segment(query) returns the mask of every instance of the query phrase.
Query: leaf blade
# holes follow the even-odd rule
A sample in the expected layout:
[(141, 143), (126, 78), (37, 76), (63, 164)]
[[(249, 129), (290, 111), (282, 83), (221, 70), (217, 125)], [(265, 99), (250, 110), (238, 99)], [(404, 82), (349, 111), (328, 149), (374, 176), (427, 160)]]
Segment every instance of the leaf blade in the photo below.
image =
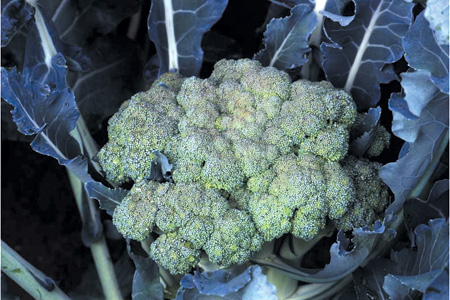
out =
[(322, 43), (321, 50), (324, 55), (323, 66), (327, 79), (339, 88), (343, 88), (352, 95), (359, 109), (363, 110), (376, 105), (380, 97), (380, 89), (379, 84), (383, 79), (383, 69), (386, 64), (397, 61), (403, 55), (402, 38), (406, 33), (412, 20), (412, 9), (413, 5), (402, 0), (389, 1), (385, 0), (365, 0), (356, 2), (355, 17), (346, 27), (329, 19), (324, 20), (324, 33), (331, 39), (332, 43)]
[(281, 70), (291, 69), (303, 65), (307, 60), (304, 56), (311, 51), (308, 41), (309, 37), (314, 30), (317, 24), (317, 19), (312, 7), (307, 4), (299, 4), (291, 9), (291, 15), (285, 18), (271, 20), (264, 35), (264, 40), (265, 48), (257, 53), (253, 58), (260, 61), (265, 66), (271, 66)]

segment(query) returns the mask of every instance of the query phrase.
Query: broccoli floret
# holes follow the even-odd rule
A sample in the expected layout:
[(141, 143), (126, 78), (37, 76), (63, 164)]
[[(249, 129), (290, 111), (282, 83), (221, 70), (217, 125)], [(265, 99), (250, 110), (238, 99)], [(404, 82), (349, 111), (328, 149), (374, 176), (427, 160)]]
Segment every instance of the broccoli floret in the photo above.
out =
[(198, 262), (200, 258), (200, 250), (194, 247), (193, 244), (183, 239), (177, 233), (174, 232), (160, 235), (151, 245), (150, 254), (153, 260), (160, 265), (168, 270), (173, 274), (184, 274), (190, 271)]
[(340, 218), (346, 211), (348, 202), (353, 196), (353, 184), (339, 163), (325, 160), (317, 156), (309, 154), (298, 157), (292, 154), (280, 158), (273, 167), (273, 174), (269, 176), (265, 175), (269, 178), (274, 177), (270, 184), (267, 195), (257, 193), (249, 203), (249, 210), (259, 231), (263, 234), (264, 240), (269, 241), (291, 231), (297, 237), (310, 241), (326, 224), (326, 218)]
[[(379, 165), (347, 156), (350, 129), (356, 118), (356, 107), (350, 95), (326, 82), (313, 83), (303, 80), (292, 83), (286, 73), (248, 59), (235, 61), (223, 60), (217, 62), (210, 77), (205, 80), (193, 77), (184, 79), (172, 74), (163, 75), (147, 92), (139, 94), (127, 101), (110, 121), (108, 131), (110, 140), (97, 155), (108, 178), (121, 182), (131, 179), (135, 182), (129, 194), (117, 208), (114, 214), (114, 222), (121, 233), (130, 238), (144, 240), (156, 227), (160, 237), (151, 245), (151, 256), (161, 265), (173, 273), (187, 273), (198, 261), (199, 253), (204, 250), (212, 262), (224, 266), (243, 263), (259, 250), (262, 243), (289, 234), (305, 240), (311, 240), (324, 228), (333, 223), (336, 228), (347, 230), (372, 223), (385, 208), (388, 191), (377, 175)], [(154, 149), (165, 155), (173, 166), (172, 183), (147, 182)], [(379, 143), (374, 145), (370, 153), (375, 153), (387, 143), (386, 134), (380, 129)]]
[(349, 230), (367, 225), (371, 225), (377, 218), (382, 218), (382, 214), (388, 203), (388, 188), (377, 175), (382, 165), (379, 163), (370, 161), (366, 159), (358, 159), (352, 156), (348, 156), (342, 163), (343, 167), (352, 179), (356, 194), (348, 206), (347, 212), (340, 218), (334, 220), (337, 228), (345, 230)]
[(262, 238), (256, 230), (251, 218), (246, 212), (235, 209), (230, 209), (220, 218), (216, 219), (215, 229), (206, 243), (204, 248), (210, 260), (214, 263), (226, 266), (242, 263), (249, 260), (253, 254), (257, 252), (261, 248), (262, 242)]
[(168, 185), (155, 182), (151, 182), (141, 181), (133, 186), (133, 187), (127, 195), (116, 208), (113, 215), (113, 222), (114, 224), (124, 237), (140, 241), (146, 239), (150, 234), (155, 224), (155, 220), (158, 209), (158, 197), (166, 192)]
[[(149, 91), (137, 94), (123, 104), (119, 110), (108, 122), (108, 135), (109, 141), (100, 151), (97, 156), (107, 178), (117, 182), (123, 182), (131, 179), (135, 181), (141, 180), (149, 175), (151, 162), (154, 158), (153, 150), (162, 150), (178, 133), (178, 120), (183, 116), (183, 112), (175, 100), (179, 81), (177, 77), (167, 75), (159, 79), (159, 83), (155, 83)], [(161, 82), (167, 82), (167, 86)], [(176, 80), (175, 84), (170, 82)]]

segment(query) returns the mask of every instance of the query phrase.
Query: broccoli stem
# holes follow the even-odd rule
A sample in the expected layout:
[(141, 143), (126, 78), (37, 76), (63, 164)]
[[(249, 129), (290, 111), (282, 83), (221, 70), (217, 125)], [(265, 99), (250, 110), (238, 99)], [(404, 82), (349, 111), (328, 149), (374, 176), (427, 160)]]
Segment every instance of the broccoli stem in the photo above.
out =
[(29, 263), (3, 241), (1, 241), (1, 268), (4, 273), (13, 280), (33, 297), (36, 299), (61, 300), (70, 300), (70, 298), (55, 284), (53, 280), (48, 277)]
[(114, 269), (104, 236), (102, 235), (101, 239), (90, 245), (90, 249), (92, 254), (101, 283), (106, 300), (107, 299), (122, 299), (121, 293), (118, 284), (115, 274)]
[[(97, 271), (105, 297), (109, 300), (118, 300), (123, 299), (119, 287), (117, 279), (115, 274), (114, 269), (104, 235), (101, 233), (94, 242), (90, 243), (89, 247), (96, 266)], [(73, 173), (68, 170), (68, 174), (76, 201), (77, 206), (81, 216), (83, 216), (82, 211), (83, 193), (86, 193), (83, 183)], [(87, 201), (93, 201), (87, 195), (86, 197)], [(93, 209), (98, 209), (98, 206), (92, 205)], [(84, 224), (86, 220), (82, 220)]]

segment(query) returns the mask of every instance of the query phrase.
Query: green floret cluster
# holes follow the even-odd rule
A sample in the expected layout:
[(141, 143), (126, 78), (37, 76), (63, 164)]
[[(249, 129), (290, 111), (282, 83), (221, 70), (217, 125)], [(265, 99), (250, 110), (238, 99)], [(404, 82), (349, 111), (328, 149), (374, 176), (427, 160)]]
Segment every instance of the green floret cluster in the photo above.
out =
[[(151, 254), (154, 259), (173, 273), (185, 272), (197, 263), (201, 251), (206, 252), (212, 262), (222, 265), (238, 264), (248, 260), (260, 247), (263, 241), (269, 241), (289, 233), (308, 241), (329, 223), (346, 230), (372, 223), (382, 212), (387, 200), (387, 189), (378, 177), (379, 165), (347, 156), (350, 130), (357, 116), (356, 107), (350, 95), (326, 82), (291, 81), (286, 73), (271, 67), (262, 67), (256, 60), (219, 60), (209, 78), (201, 79), (193, 77), (184, 79), (172, 74), (163, 75), (147, 92), (136, 95), (122, 106), (118, 113), (111, 118), (108, 129), (109, 141), (97, 155), (108, 178), (120, 183), (132, 179), (135, 183), (129, 194), (116, 209), (113, 222), (124, 236), (139, 240), (145, 239), (157, 226), (163, 233), (152, 245)], [(173, 165), (172, 174), (173, 183), (147, 182), (155, 149), (163, 153)]]
[(135, 184), (119, 206), (114, 211), (113, 220), (118, 230), (127, 238), (142, 240), (148, 237), (156, 225), (162, 233), (151, 246), (150, 254), (156, 262), (174, 274), (184, 274), (197, 264), (200, 258), (201, 249), (205, 251), (212, 262), (226, 266), (246, 262), (261, 246), (262, 240), (254, 225), (250, 216), (247, 212), (231, 208), (227, 200), (214, 189), (209, 189), (197, 184), (181, 184), (161, 183), (143, 180)]
[[(164, 74), (153, 86), (149, 91), (136, 94), (129, 100), (122, 104), (118, 112), (108, 121), (108, 137), (109, 141), (96, 155), (108, 179), (121, 183), (131, 179), (135, 181), (141, 180), (149, 175), (150, 165), (154, 158), (154, 151), (164, 148), (178, 132), (178, 119), (184, 114), (176, 102), (176, 94), (181, 85), (182, 81), (178, 75), (170, 74)], [(161, 84), (167, 81), (171, 84)]]

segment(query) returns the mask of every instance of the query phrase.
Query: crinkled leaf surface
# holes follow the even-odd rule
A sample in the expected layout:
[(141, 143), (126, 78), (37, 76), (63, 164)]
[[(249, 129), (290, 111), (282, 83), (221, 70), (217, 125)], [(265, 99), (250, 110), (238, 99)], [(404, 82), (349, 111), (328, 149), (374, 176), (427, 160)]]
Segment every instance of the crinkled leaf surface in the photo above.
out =
[(129, 255), (132, 259), (136, 268), (133, 279), (132, 288), (132, 300), (163, 300), (163, 288), (160, 281), (159, 270), (158, 266), (151, 258), (143, 256), (133, 252), (132, 248), (129, 243), (127, 247)]
[[(397, 211), (401, 209), (405, 200), (428, 169), (436, 165), (440, 158), (440, 154), (448, 143), (448, 121), (449, 109), (448, 95), (441, 92), (436, 86), (433, 93), (427, 92), (429, 96), (419, 118), (411, 120), (394, 110), (392, 130), (395, 135), (408, 142), (408, 151), (403, 152), (403, 156), (395, 162), (384, 165), (380, 170), (380, 176), (385, 183), (391, 188), (395, 196), (395, 200), (386, 210), (387, 214)], [(434, 85), (428, 78), (427, 80), (417, 81), (413, 84), (404, 86), (405, 95), (417, 93), (421, 94), (423, 89), (426, 90)], [(406, 101), (410, 98), (403, 97)]]
[(410, 289), (417, 290), (423, 292), (439, 277), (445, 267), (448, 268), (449, 254), (449, 227), (448, 222), (444, 219), (435, 219), (428, 222), (429, 225), (421, 224), (414, 229), (415, 241), (417, 247), (417, 251), (406, 249), (393, 253), (391, 259), (397, 263), (397, 267), (395, 273), (386, 276), (383, 287), (392, 299), (402, 299), (409, 293)]
[(443, 218), (448, 219), (449, 203), (449, 180), (440, 180), (434, 184), (426, 201), (416, 198), (408, 200), (404, 203), (403, 210), (406, 228), (411, 231), (419, 225), (427, 223), (429, 219)]
[(119, 205), (128, 192), (127, 190), (120, 188), (111, 189), (102, 184), (103, 183), (92, 181), (88, 181), (90, 182), (85, 183), (85, 188), (90, 198), (97, 199), (99, 202), (101, 209), (106, 210), (107, 213), (112, 216), (115, 209), (117, 205)]
[(1, 6), (2, 11), (1, 16), (1, 47), (5, 47), (13, 37), (33, 16), (34, 10), (25, 0), (5, 0), (7, 1), (2, 1)]
[(402, 38), (406, 33), (411, 22), (413, 5), (402, 0), (362, 0), (355, 3), (355, 15), (351, 21), (334, 18), (335, 20), (348, 25), (344, 26), (332, 19), (326, 19), (324, 23), (324, 32), (332, 43), (322, 43), (321, 48), (324, 57), (323, 66), (327, 79), (337, 87), (342, 88), (351, 93), (359, 109), (363, 110), (376, 105), (380, 97), (380, 89), (379, 84), (383, 79), (382, 71), (385, 65), (399, 60), (403, 56)]
[(441, 45), (449, 45), (449, 1), (445, 0), (427, 0), (424, 15), (430, 24), (430, 26), (434, 33), (437, 43)]
[(311, 51), (308, 41), (309, 37), (316, 27), (317, 19), (311, 4), (301, 4), (297, 5), (291, 9), (291, 15), (287, 17), (278, 19), (272, 19), (268, 25), (264, 35), (264, 49), (257, 53), (253, 58), (260, 61), (265, 66), (272, 66), (278, 69), (283, 70), (295, 68), (301, 66), (307, 61), (306, 54)]
[(368, 149), (374, 137), (375, 133), (374, 128), (378, 125), (381, 115), (381, 107), (371, 108), (364, 114), (364, 118), (360, 126), (351, 132), (351, 142), (349, 148), (350, 153), (356, 156), (361, 157)]
[(405, 57), (409, 65), (414, 68), (428, 71), (431, 75), (430, 78), (442, 91), (448, 93), (449, 91), (449, 50), (448, 45), (439, 45), (436, 41), (428, 22), (424, 16), (424, 11), (417, 16), (415, 21), (406, 34), (403, 39), (403, 46), (405, 50)]
[(262, 274), (260, 266), (255, 265), (247, 268), (244, 272), (240, 273), (237, 267), (234, 269), (218, 270), (214, 272), (206, 272), (200, 273), (195, 271), (194, 275), (190, 274), (185, 275), (180, 282), (181, 286), (177, 294), (176, 300), (224, 299), (231, 300), (236, 300), (240, 299), (247, 300), (254, 300), (265, 299), (269, 300), (276, 299), (276, 290), (275, 286), (268, 282), (266, 276)]
[(204, 33), (210, 29), (221, 17), (229, 0), (193, 0), (189, 1), (177, 0), (154, 0), (152, 3), (148, 20), (148, 30), (150, 38), (154, 43), (156, 47), (160, 64), (159, 75), (169, 71), (176, 71), (185, 76), (193, 76), (198, 75), (201, 67), (203, 56), (203, 51), (201, 48), (201, 41)]
[(47, 66), (40, 43), (35, 41), (37, 34), (37, 30), (34, 26), (27, 43), (27, 54), (25, 66), (22, 74), (18, 73), (16, 69), (8, 70), (2, 68), (1, 72), (2, 78), (2, 98), (15, 107), (12, 112), (14, 121), (17, 125), (20, 132), (28, 135), (37, 134), (32, 144), (33, 149), (42, 154), (54, 157), (62, 164), (82, 153), (76, 140), (69, 133), (74, 128), (79, 115), (74, 99), (74, 95), (66, 86), (65, 77), (67, 70), (63, 55), (58, 54), (51, 59), (51, 64)]

